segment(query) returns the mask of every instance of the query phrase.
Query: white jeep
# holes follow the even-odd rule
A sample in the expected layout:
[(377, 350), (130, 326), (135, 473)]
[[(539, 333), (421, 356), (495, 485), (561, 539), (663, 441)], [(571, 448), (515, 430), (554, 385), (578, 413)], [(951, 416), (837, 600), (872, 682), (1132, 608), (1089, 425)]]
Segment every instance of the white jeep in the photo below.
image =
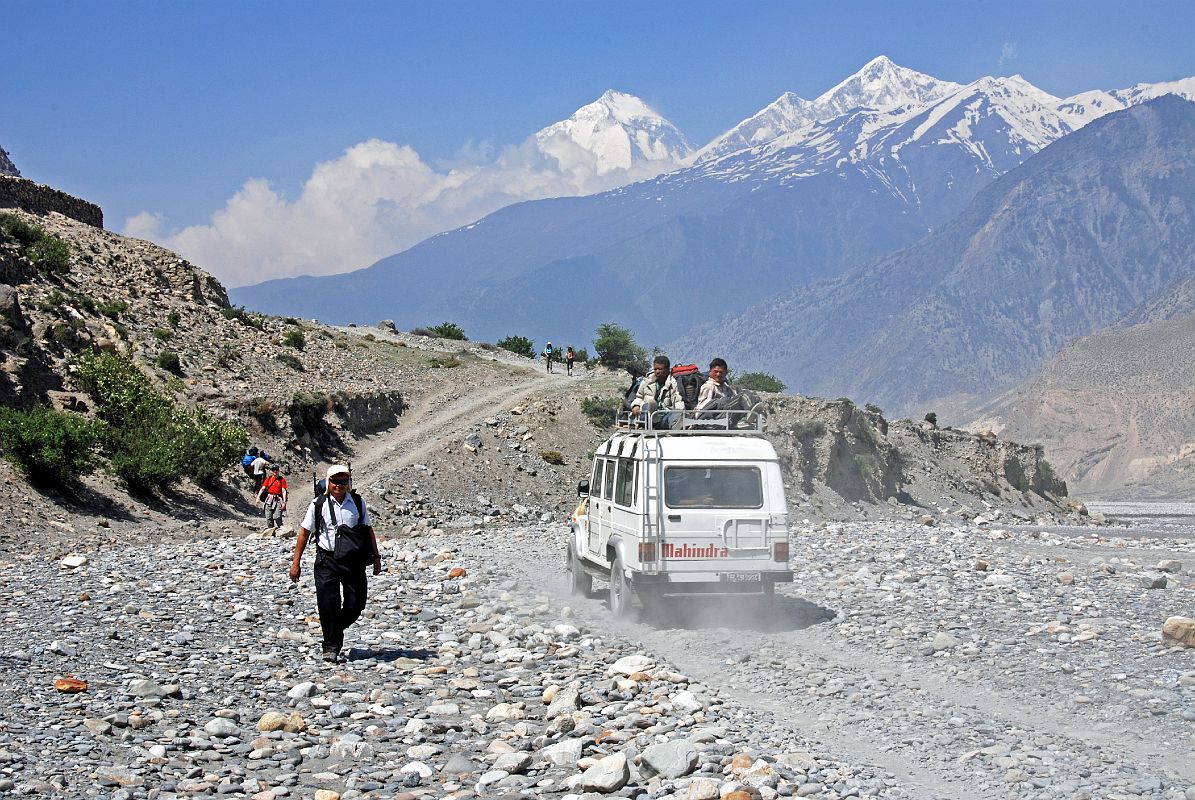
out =
[(579, 482), (578, 493), (583, 499), (571, 523), (566, 563), (571, 591), (588, 596), (594, 576), (609, 581), (609, 610), (618, 617), (630, 613), (632, 592), (648, 607), (656, 597), (690, 594), (755, 594), (771, 598), (776, 583), (791, 582), (787, 507), (778, 456), (763, 434), (763, 419), (757, 412), (719, 412), (714, 422), (706, 415), (677, 411), (672, 429), (654, 430), (650, 419), (638, 424), (621, 415), (615, 433), (596, 450), (590, 479)]

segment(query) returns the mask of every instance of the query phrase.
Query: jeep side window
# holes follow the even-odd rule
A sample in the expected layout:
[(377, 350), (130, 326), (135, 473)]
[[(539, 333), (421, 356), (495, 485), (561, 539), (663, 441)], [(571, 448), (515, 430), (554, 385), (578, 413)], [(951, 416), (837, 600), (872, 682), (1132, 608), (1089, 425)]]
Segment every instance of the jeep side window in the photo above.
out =
[(619, 466), (615, 502), (620, 505), (629, 507), (633, 505), (633, 490), (637, 469), (637, 462), (625, 458), (619, 460)]
[(614, 495), (615, 460), (607, 460), (602, 495), (602, 499), (612, 499)]
[(591, 482), (591, 495), (601, 498), (601, 493), (603, 482), (603, 468), (605, 463), (604, 459), (595, 458), (593, 476)]

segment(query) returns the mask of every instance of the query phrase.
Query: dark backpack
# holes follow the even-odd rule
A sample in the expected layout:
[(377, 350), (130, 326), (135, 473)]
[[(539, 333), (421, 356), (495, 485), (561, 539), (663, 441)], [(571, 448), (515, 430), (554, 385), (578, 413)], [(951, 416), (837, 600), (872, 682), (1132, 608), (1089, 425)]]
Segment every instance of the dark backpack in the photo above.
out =
[(637, 394), (640, 386), (644, 378), (641, 376), (633, 378), (631, 385), (624, 395), (621, 411), (625, 412), (630, 410)]
[(257, 456), (250, 454), (246, 454), (242, 459), (242, 470), (248, 475), (252, 475), (252, 470), (251, 466), (253, 461), (255, 460)]
[[(334, 509), (330, 508), (336, 530), (334, 538), (334, 549), (330, 552), (336, 560), (353, 567), (363, 567), (373, 560), (373, 540), (368, 527), (359, 521), (364, 519), (364, 504), (358, 493), (354, 491), (349, 492), (357, 508), (359, 523), (351, 527), (337, 524)], [(319, 496), (315, 502), (315, 532), (317, 549), (319, 549), (319, 533), (325, 523), (323, 509), (328, 497), (326, 493)]]
[(672, 369), (672, 374), (679, 388), (686, 410), (693, 410), (697, 404), (701, 388), (708, 379), (708, 374), (700, 371), (696, 365), (678, 365)]

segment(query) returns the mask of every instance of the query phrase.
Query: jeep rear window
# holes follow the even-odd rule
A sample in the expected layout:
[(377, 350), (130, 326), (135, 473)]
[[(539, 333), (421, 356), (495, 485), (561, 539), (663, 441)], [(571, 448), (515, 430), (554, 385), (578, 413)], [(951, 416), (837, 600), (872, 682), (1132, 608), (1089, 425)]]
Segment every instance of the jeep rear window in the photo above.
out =
[(762, 508), (762, 494), (761, 474), (758, 467), (748, 466), (686, 467), (666, 467), (665, 472), (665, 502), (669, 508)]
[(616, 462), (612, 460), (605, 460), (605, 469), (604, 484), (601, 497), (608, 500), (613, 498), (613, 492), (615, 472), (615, 466)]

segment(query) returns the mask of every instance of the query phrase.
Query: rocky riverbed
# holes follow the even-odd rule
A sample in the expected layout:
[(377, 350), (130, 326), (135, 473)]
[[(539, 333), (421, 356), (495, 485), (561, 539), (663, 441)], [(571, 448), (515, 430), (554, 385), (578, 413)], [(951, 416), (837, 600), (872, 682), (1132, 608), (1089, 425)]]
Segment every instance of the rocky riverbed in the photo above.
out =
[(799, 524), (793, 532), (795, 584), (783, 587), (773, 607), (711, 599), (643, 610), (635, 621), (612, 621), (601, 599), (563, 596), (560, 523), (422, 530), (385, 543), (385, 573), (373, 580), (366, 616), (349, 631), (347, 660), (332, 666), (318, 661), (318, 626), (309, 570), (296, 588), (285, 577), (291, 540), (259, 537), (179, 540), (104, 549), (61, 561), (9, 556), (0, 581), (6, 601), (0, 655), (8, 675), (0, 687), (0, 793), (69, 797), (515, 797), (771, 798), (777, 796), (919, 798), (1195, 798), (1195, 650), (1163, 641), (1162, 624), (1195, 608), (1195, 539), (1182, 526), (1135, 537), (1130, 528), (1068, 531), (883, 522)]

